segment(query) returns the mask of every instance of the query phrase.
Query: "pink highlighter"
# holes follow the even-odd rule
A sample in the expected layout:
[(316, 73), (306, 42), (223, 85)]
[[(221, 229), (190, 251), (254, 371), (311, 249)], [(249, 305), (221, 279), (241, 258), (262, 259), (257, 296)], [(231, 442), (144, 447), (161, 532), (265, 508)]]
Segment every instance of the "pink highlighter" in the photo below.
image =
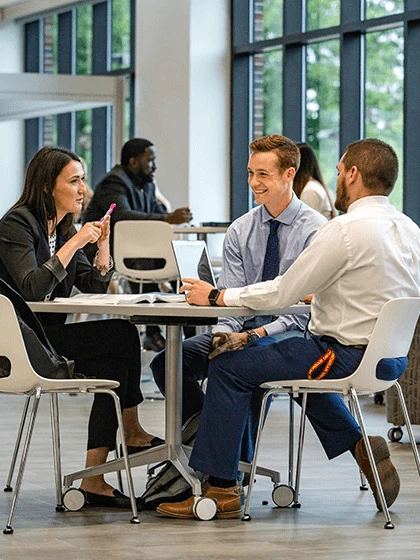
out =
[(100, 223), (103, 223), (106, 218), (106, 217), (111, 215), (113, 211), (116, 206), (116, 204), (114, 203), (112, 203), (107, 211), (104, 216), (100, 219)]

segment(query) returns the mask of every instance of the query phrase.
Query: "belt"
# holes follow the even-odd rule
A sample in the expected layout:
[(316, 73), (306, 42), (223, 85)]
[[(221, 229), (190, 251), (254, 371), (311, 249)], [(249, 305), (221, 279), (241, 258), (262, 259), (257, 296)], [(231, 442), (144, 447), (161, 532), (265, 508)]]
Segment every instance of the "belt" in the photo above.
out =
[(339, 344), (346, 347), (351, 348), (362, 350), (365, 350), (367, 346), (367, 345), (360, 344), (354, 345), (345, 345), (336, 340), (335, 338), (327, 335), (321, 335), (324, 340), (328, 342), (329, 341)]

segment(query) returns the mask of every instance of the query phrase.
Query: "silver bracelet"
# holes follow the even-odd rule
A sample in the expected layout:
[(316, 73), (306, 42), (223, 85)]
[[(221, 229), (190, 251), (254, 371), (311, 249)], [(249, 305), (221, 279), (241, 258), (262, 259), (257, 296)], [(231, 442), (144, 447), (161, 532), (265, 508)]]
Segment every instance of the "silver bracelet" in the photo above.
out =
[(114, 261), (112, 256), (110, 254), (109, 259), (109, 263), (108, 267), (105, 265), (98, 265), (97, 260), (99, 251), (97, 251), (93, 260), (93, 267), (94, 267), (99, 271), (102, 276), (106, 276), (107, 273), (114, 268)]

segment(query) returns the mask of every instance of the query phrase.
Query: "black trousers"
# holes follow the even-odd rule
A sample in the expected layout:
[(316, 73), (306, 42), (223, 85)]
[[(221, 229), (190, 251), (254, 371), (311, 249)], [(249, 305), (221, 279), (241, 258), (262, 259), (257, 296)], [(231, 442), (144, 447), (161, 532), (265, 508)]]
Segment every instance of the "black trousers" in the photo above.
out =
[[(141, 360), (140, 353), (140, 343), (137, 328), (126, 320), (116, 319), (91, 321), (46, 327), (45, 332), (57, 352), (66, 357), (75, 361), (75, 371), (90, 377), (115, 380), (121, 384), (116, 390), (120, 400), (122, 409), (134, 407), (143, 401), (143, 397), (140, 388)], [(111, 451), (115, 447), (116, 433), (118, 426), (114, 403), (111, 396), (104, 394), (96, 394), (94, 400), (89, 419), (87, 448), (109, 447)]]

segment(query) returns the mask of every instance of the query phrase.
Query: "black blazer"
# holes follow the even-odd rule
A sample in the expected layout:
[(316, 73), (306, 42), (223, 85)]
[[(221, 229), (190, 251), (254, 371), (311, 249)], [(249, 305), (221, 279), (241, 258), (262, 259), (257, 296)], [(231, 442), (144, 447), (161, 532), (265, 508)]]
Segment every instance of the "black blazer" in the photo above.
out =
[[(56, 256), (50, 257), (48, 238), (40, 223), (27, 207), (23, 206), (9, 211), (0, 221), (0, 277), (4, 280), (27, 301), (41, 301), (47, 298), (53, 299), (57, 297), (70, 297), (73, 286), (83, 292), (102, 293), (106, 292), (112, 273), (102, 276), (98, 270), (92, 267), (83, 251), (79, 249), (65, 269)], [(39, 314), (39, 318), (43, 325), (64, 323), (66, 315), (56, 314)], [(59, 223), (57, 230), (57, 240), (56, 251), (66, 242), (61, 232)], [(75, 234), (75, 229), (70, 234)]]

